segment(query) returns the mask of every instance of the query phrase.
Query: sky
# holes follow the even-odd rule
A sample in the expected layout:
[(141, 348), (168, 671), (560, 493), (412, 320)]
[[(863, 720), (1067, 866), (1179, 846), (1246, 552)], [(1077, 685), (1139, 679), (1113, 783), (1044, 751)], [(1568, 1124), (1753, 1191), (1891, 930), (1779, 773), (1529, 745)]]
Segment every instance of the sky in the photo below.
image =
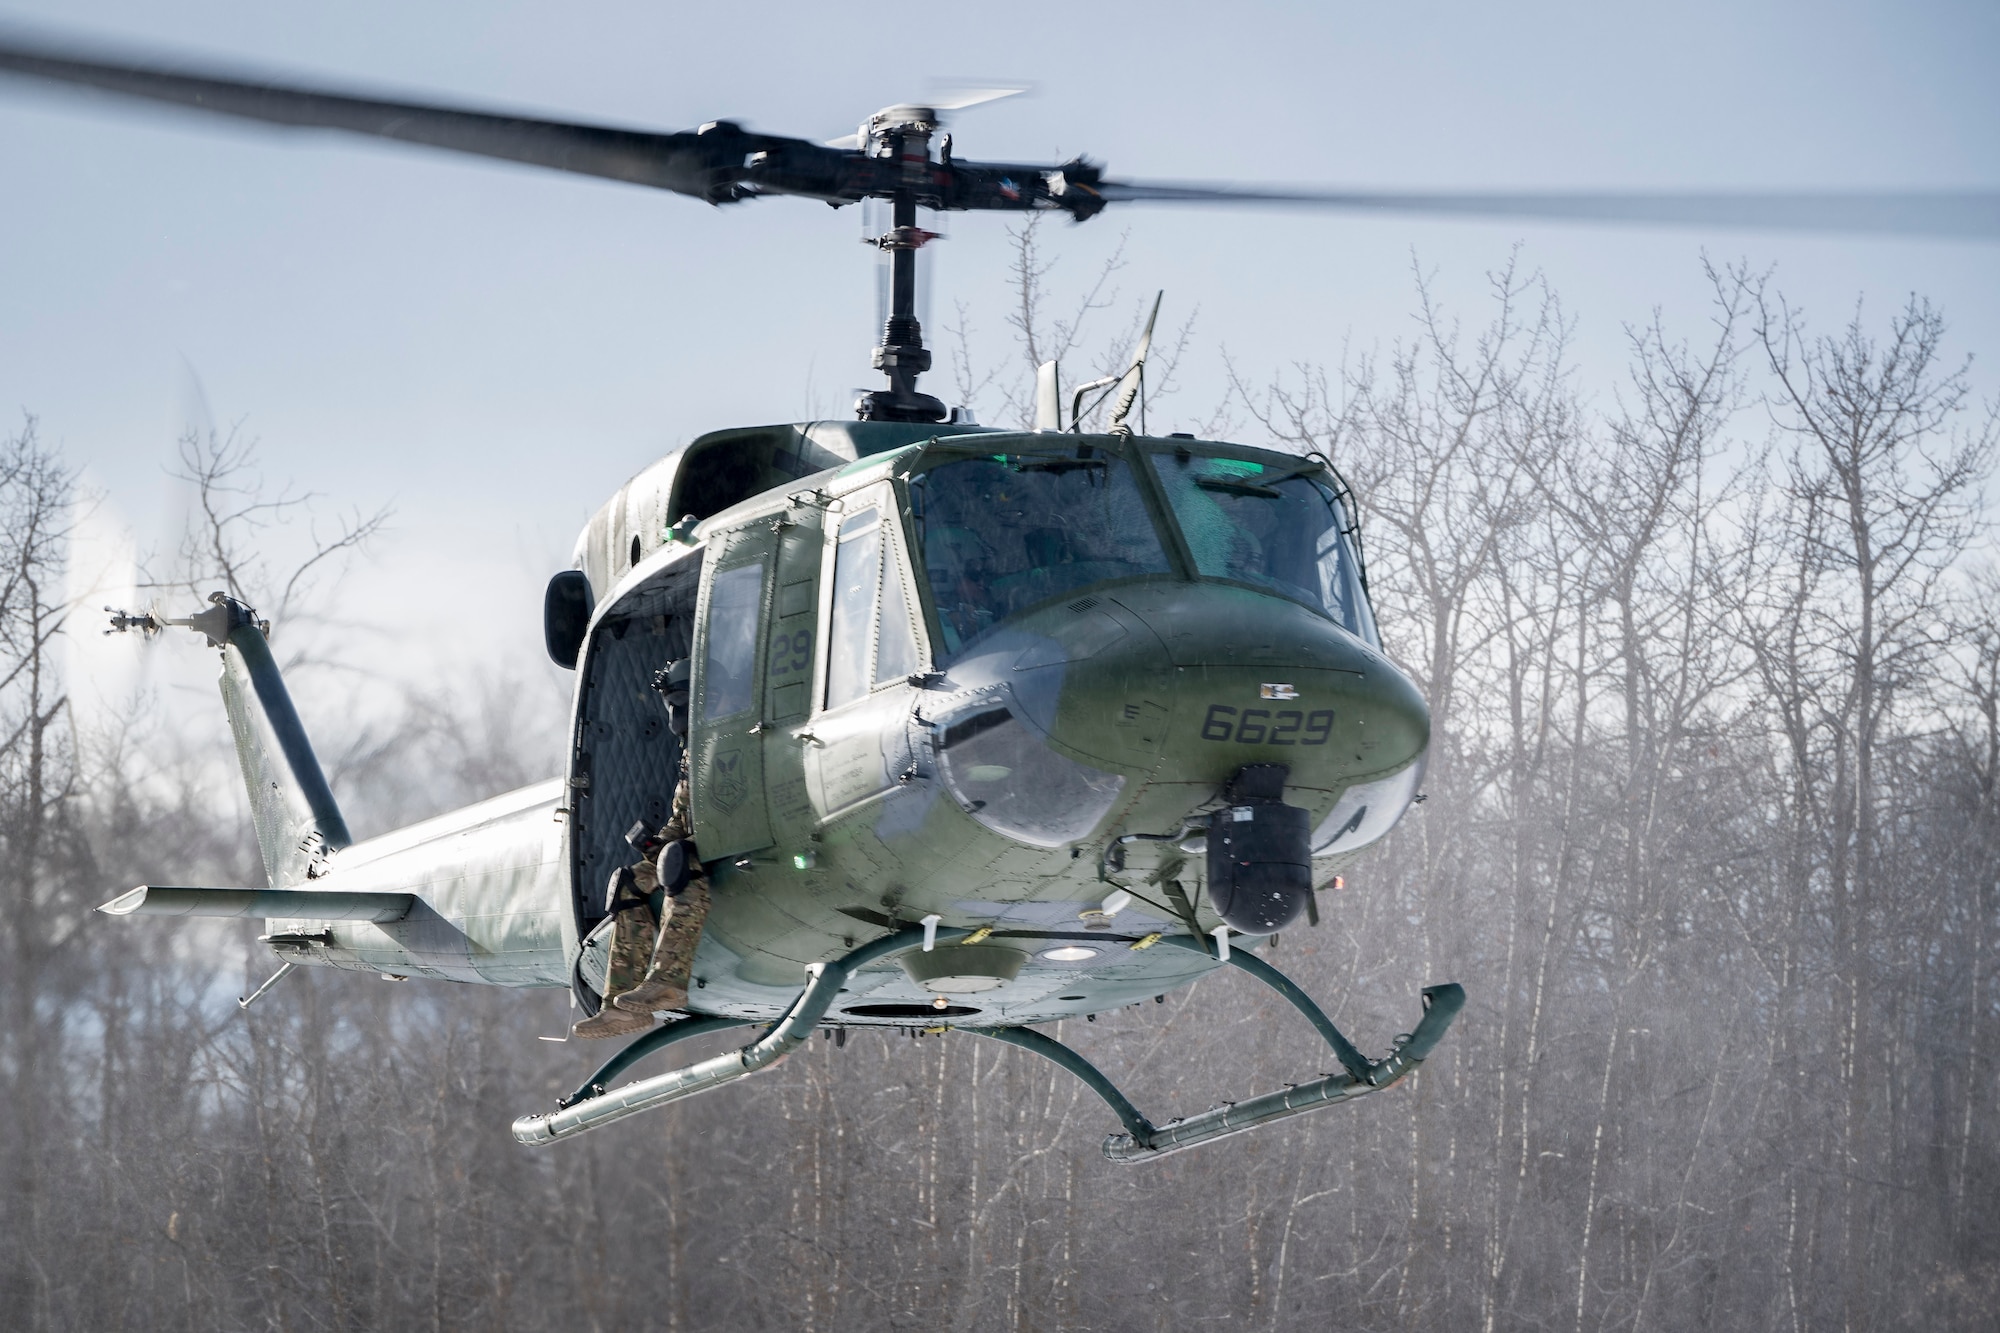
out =
[[(176, 435), (203, 417), (259, 439), (267, 476), (321, 494), (322, 513), (394, 504), (394, 524), (324, 606), (357, 659), (408, 682), (511, 663), (559, 715), (566, 681), (540, 662), (539, 593), (591, 511), (631, 474), (676, 444), (724, 426), (838, 413), (870, 376), (875, 272), (855, 211), (782, 198), (722, 209), (646, 190), (363, 141), (298, 137), (11, 81), (0, 92), (0, 409), (35, 415), (96, 496), (80, 554), (115, 589), (134, 552), (169, 548), (189, 497), (168, 474)], [(1057, 161), (1083, 151), (1124, 177), (1421, 188), (2000, 188), (2000, 7), (1967, 3), (1356, 3), (935, 6), (402, 3), (220, 0), (0, 0), (0, 21), (260, 67), (325, 83), (670, 130), (727, 117), (776, 133), (831, 139), (879, 108), (953, 81), (1016, 80), (1035, 91), (955, 118), (956, 152), (970, 158)], [(1548, 276), (1574, 320), (1581, 383), (1608, 398), (1622, 366), (1622, 328), (1660, 308), (1669, 326), (1697, 335), (1705, 316), (1701, 256), (1763, 267), (1820, 328), (1923, 292), (1945, 308), (1958, 352), (2000, 355), (2000, 244), (1136, 206), (1044, 232), (1057, 284), (1082, 281), (1122, 240), (1121, 311), (1165, 288), (1165, 323), (1198, 311), (1181, 404), (1204, 412), (1221, 393), (1220, 353), (1255, 374), (1408, 336), (1413, 262), (1432, 272), (1447, 308), (1477, 322), (1485, 276), (1513, 253)], [(967, 302), (980, 356), (1003, 357), (1004, 220), (949, 217), (928, 305), (934, 316)], [(77, 663), (105, 700), (123, 696), (157, 669), (136, 645), (97, 640)]]

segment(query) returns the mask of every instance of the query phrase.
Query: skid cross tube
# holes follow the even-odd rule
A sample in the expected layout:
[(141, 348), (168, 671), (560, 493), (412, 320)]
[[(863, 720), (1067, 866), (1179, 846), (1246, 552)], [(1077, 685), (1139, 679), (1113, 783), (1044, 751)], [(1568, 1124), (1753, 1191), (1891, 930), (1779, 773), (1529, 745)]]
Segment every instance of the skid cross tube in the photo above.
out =
[[(911, 926), (861, 946), (841, 958), (812, 968), (810, 981), (781, 1018), (751, 1046), (571, 1102), (550, 1113), (519, 1118), (511, 1126), (516, 1140), (534, 1146), (581, 1133), (636, 1113), (701, 1093), (776, 1065), (808, 1039), (847, 980), (858, 969), (881, 958), (924, 946), (926, 931)], [(629, 1047), (605, 1067), (611, 1076), (658, 1045), (633, 1053)], [(940, 929), (935, 934), (936, 943), (953, 943), (972, 933), (963, 929)], [(670, 1043), (663, 1033), (636, 1042)], [(681, 1032), (679, 1023), (668, 1032)]]
[(1023, 1027), (991, 1028), (967, 1028), (969, 1032), (1036, 1053), (1067, 1070), (1099, 1095), (1126, 1126), (1129, 1137), (1144, 1139), (1156, 1132), (1152, 1124), (1108, 1077), (1077, 1051), (1042, 1033)]
[[(1276, 990), (1310, 1021), (1346, 1071), (1358, 1081), (1372, 1082), (1376, 1066), (1346, 1038), (1303, 989), (1276, 968), (1246, 949), (1232, 949), (1226, 961)], [(1166, 936), (1159, 943), (1215, 957), (1215, 951), (1206, 937)]]

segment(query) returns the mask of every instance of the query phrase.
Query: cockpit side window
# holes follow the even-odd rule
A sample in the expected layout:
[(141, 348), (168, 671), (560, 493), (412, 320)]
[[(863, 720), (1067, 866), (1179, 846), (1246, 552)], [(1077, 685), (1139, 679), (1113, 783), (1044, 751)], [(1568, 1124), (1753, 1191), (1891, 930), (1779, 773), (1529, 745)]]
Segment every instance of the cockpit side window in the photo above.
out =
[(841, 526), (836, 552), (827, 680), (826, 707), (836, 707), (862, 696), (869, 689), (874, 605), (880, 575), (882, 532), (879, 509), (870, 508), (847, 517)]
[(1171, 573), (1168, 556), (1128, 463), (1087, 444), (1062, 452), (989, 455), (943, 462), (911, 478), (909, 488), (915, 546), (922, 551), (926, 579), (942, 633), (944, 656), (954, 655), (991, 626), (1046, 600), (1101, 581)]
[(909, 676), (919, 668), (919, 656), (907, 593), (894, 547), (877, 506), (850, 515), (842, 522), (836, 547), (825, 707), (837, 707), (867, 694), (872, 686)]
[(921, 669), (909, 598), (892, 542), (885, 542), (883, 553), (882, 585), (874, 678), (877, 685), (909, 676)]
[(1207, 456), (1181, 450), (1153, 454), (1155, 468), (1200, 574), (1261, 587), (1316, 608), (1371, 644), (1377, 641), (1355, 553), (1336, 493), (1312, 465), (1285, 466), (1244, 459)]

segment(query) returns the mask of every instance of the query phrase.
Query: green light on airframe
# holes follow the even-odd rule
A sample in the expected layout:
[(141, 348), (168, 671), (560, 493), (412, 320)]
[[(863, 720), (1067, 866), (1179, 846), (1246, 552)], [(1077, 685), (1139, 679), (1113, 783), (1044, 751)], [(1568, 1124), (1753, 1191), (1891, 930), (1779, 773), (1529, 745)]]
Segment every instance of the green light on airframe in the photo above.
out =
[(1262, 464), (1238, 459), (1215, 458), (1207, 460), (1207, 471), (1212, 475), (1247, 477), (1260, 475), (1266, 470)]

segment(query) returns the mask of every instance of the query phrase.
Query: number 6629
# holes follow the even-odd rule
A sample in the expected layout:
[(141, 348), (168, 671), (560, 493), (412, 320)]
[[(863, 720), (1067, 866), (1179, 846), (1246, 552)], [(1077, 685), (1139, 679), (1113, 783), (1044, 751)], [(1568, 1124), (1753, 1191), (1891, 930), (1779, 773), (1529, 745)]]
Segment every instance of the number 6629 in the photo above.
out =
[(1314, 710), (1308, 713), (1297, 710), (1238, 709), (1223, 704), (1211, 704), (1208, 709), (1200, 734), (1204, 740), (1242, 744), (1265, 744), (1277, 746), (1304, 745), (1310, 746), (1325, 745), (1329, 739), (1335, 714), (1331, 709)]

